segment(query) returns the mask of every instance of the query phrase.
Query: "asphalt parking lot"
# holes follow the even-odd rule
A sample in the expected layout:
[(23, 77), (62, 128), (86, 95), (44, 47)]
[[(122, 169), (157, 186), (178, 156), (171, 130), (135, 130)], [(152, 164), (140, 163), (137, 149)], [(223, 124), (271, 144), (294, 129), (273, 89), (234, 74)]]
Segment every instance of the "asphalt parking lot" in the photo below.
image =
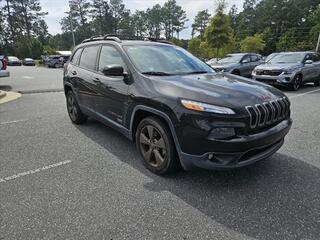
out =
[(23, 92), (23, 96), (18, 100), (0, 105), (0, 239), (199, 239), (246, 239), (279, 240), (284, 239), (319, 240), (320, 230), (320, 89), (310, 85), (297, 92), (284, 91), (290, 97), (292, 104), (293, 129), (288, 136), (284, 147), (270, 159), (246, 168), (230, 171), (209, 171), (183, 172), (164, 178), (152, 174), (143, 167), (133, 144), (117, 132), (93, 120), (82, 126), (72, 125), (67, 114), (64, 95), (62, 91), (62, 70), (36, 67), (10, 67), (11, 77), (7, 79), (0, 79), (0, 89)]

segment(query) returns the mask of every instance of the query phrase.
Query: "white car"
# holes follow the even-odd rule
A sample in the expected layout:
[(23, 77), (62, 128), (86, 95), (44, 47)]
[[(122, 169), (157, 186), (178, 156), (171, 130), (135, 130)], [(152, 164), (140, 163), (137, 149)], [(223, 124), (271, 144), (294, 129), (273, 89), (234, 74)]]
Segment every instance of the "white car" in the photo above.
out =
[(0, 77), (9, 77), (10, 75), (9, 71), (7, 69), (7, 62), (5, 58), (3, 57), (5, 56), (0, 56)]

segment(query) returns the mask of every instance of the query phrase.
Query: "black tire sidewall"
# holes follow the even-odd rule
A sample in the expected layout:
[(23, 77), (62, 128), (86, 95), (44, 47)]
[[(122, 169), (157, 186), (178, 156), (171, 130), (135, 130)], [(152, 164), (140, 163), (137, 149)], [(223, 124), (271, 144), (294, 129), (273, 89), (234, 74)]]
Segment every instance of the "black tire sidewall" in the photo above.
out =
[[(297, 91), (301, 88), (302, 84), (302, 76), (298, 75), (297, 74), (294, 78), (294, 79), (292, 83), (291, 88), (293, 91)], [(300, 84), (298, 88), (295, 88), (295, 83), (297, 79), (298, 78), (299, 78)]]
[(72, 96), (75, 102), (77, 110), (77, 114), (76, 119), (72, 119), (72, 117), (70, 115), (69, 109), (67, 109), (69, 117), (72, 122), (76, 124), (80, 124), (84, 123), (87, 119), (87, 117), (82, 113), (80, 109), (76, 98), (74, 93), (72, 92), (74, 91), (68, 91), (66, 95), (67, 105), (68, 107), (68, 99), (71, 95)]

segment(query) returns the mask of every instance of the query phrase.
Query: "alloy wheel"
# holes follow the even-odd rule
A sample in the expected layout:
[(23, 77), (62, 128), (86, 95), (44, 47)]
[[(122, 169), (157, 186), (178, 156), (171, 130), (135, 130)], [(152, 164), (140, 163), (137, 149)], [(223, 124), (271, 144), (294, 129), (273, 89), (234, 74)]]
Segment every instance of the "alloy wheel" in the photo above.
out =
[(140, 133), (139, 139), (141, 152), (146, 162), (152, 166), (152, 167), (159, 168), (162, 166), (165, 161), (167, 153), (165, 142), (163, 137), (161, 134), (155, 127), (151, 125), (146, 125), (148, 126), (143, 127)]
[(73, 95), (71, 94), (69, 94), (67, 102), (68, 111), (70, 116), (73, 121), (76, 121), (78, 113), (78, 111), (77, 107), (76, 102)]

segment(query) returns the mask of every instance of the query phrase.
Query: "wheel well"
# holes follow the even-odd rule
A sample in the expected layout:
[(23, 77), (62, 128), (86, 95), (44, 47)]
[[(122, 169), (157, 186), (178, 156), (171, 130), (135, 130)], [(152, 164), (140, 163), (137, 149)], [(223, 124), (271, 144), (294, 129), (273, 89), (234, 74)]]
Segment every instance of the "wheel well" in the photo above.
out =
[(151, 112), (144, 110), (139, 109), (139, 110), (136, 111), (135, 114), (134, 118), (132, 122), (132, 137), (133, 141), (135, 141), (135, 137), (136, 131), (140, 122), (144, 119), (148, 117), (155, 117), (162, 121), (168, 128), (170, 131), (171, 133), (171, 130), (167, 122), (163, 117)]
[(296, 76), (300, 76), (303, 81), (303, 74), (301, 73), (297, 73)]
[(71, 86), (65, 85), (64, 89), (65, 93), (65, 95), (70, 91), (72, 91), (72, 88), (70, 87)]
[(232, 71), (232, 74), (239, 75), (240, 75), (240, 70), (236, 69)]

